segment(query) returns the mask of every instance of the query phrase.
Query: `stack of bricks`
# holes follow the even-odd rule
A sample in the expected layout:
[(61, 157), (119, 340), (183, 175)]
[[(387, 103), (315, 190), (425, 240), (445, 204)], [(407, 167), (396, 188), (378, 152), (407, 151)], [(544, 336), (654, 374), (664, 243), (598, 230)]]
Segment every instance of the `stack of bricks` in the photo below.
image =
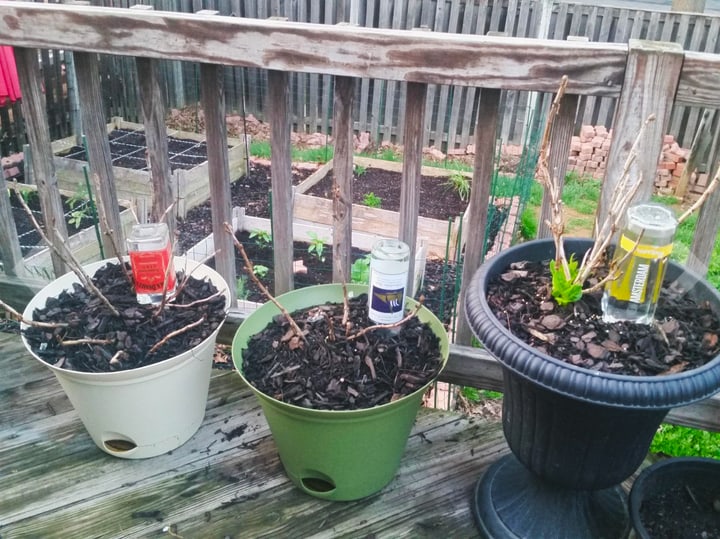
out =
[(3, 178), (7, 181), (11, 181), (15, 179), (21, 179), (23, 168), (23, 153), (16, 153), (6, 157), (2, 157), (1, 161), (3, 174)]
[[(568, 172), (574, 172), (582, 176), (589, 176), (600, 180), (604, 177), (612, 136), (612, 129), (608, 130), (603, 126), (597, 126), (583, 125), (579, 135), (572, 137), (570, 154), (568, 162)], [(655, 188), (659, 194), (673, 194), (683, 171), (690, 151), (680, 147), (672, 135), (665, 135), (661, 155), (655, 180)]]

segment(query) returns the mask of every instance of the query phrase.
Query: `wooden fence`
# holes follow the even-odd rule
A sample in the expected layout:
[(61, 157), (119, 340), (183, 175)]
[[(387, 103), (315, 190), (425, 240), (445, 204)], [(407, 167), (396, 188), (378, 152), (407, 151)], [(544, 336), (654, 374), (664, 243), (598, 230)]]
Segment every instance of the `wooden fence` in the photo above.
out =
[[(221, 15), (264, 19), (270, 17), (286, 18), (291, 21), (331, 24), (345, 23), (368, 27), (394, 29), (423, 29), (427, 31), (477, 35), (496, 34), (521, 37), (544, 37), (560, 40), (584, 37), (594, 42), (627, 43), (630, 38), (676, 42), (689, 51), (719, 52), (720, 16), (639, 10), (540, 0), (303, 0), (149, 0), (156, 10), (191, 13), (201, 9), (217, 10)], [(473, 141), (473, 121), (480, 100), (477, 89), (451, 84), (429, 84), (426, 100), (424, 144), (444, 148), (462, 148)], [(403, 142), (402, 131), (406, 84), (390, 79), (363, 79), (357, 88), (353, 114), (355, 131), (369, 132), (373, 141)], [(332, 113), (333, 78), (319, 73), (292, 73), (290, 83), (293, 129), (300, 132), (329, 132)], [(137, 78), (134, 63), (125, 57), (108, 55), (101, 58), (105, 117), (121, 116), (138, 122), (141, 117), (137, 95)], [(261, 119), (267, 119), (267, 76), (265, 71), (252, 67), (225, 67), (223, 72), (228, 110), (240, 114), (252, 114)], [(68, 59), (63, 51), (45, 51), (42, 60), (53, 139), (71, 135), (73, 108), (62, 70)], [(499, 135), (506, 142), (522, 142), (534, 125), (529, 119), (540, 116), (547, 109), (547, 94), (509, 89), (501, 94), (502, 116)], [(198, 64), (168, 60), (159, 62), (167, 105), (174, 108), (195, 107), (200, 100), (200, 68)], [(613, 126), (615, 97), (588, 96), (580, 98), (575, 130), (582, 124)], [(684, 147), (689, 147), (703, 112), (703, 108), (681, 105), (674, 108), (668, 130)], [(0, 114), (5, 137), (2, 154), (21, 149), (24, 132)], [(93, 0), (92, 4), (120, 7), (136, 4), (136, 0)], [(714, 138), (712, 148), (717, 146), (720, 118), (713, 109), (710, 117)]]
[[(476, 156), (467, 229), (473, 231), (466, 244), (463, 280), (466, 284), (480, 263), (495, 150), (495, 128), (502, 114), (501, 91), (552, 92), (563, 74), (570, 74), (570, 84), (557, 125), (573, 125), (578, 99), (612, 97), (617, 100), (617, 129), (610, 148), (609, 166), (599, 206), (607, 212), (608, 197), (616, 187), (636, 133), (650, 114), (657, 116), (641, 140), (630, 172), (633, 178), (653, 178), (673, 103), (712, 108), (720, 103), (720, 55), (684, 51), (677, 44), (635, 41), (622, 45), (477, 36), (455, 36), (433, 32), (376, 30), (342, 26), (326, 26), (320, 29), (304, 24), (219, 17), (47, 5), (0, 0), (0, 40), (17, 47), (25, 116), (33, 145), (33, 164), (44, 210), (59, 199), (55, 174), (37, 60), (37, 49), (73, 50), (76, 59), (83, 124), (90, 125), (88, 151), (90, 168), (99, 180), (98, 199), (116, 201), (103, 113), (96, 52), (133, 57), (143, 72), (145, 129), (156, 138), (157, 147), (149, 147), (150, 159), (159, 159), (165, 130), (161, 115), (156, 61), (169, 58), (200, 63), (201, 103), (208, 122), (208, 157), (216, 256), (216, 268), (232, 286), (236, 275), (233, 247), (221, 223), (230, 221), (230, 187), (227, 181), (228, 160), (224, 118), (223, 66), (241, 66), (267, 70), (268, 90), (274, 105), (268, 112), (271, 125), (275, 293), (292, 289), (292, 196), (290, 150), (290, 102), (291, 73), (321, 73), (335, 78), (333, 129), (338, 140), (333, 168), (340, 192), (333, 234), (333, 256), (348, 261), (350, 252), (352, 169), (352, 108), (362, 79), (389, 80), (408, 85), (402, 128), (406, 145), (403, 166), (399, 238), (416, 248), (426, 95), (430, 85), (445, 81), (480, 90), (481, 98), (475, 119)], [(497, 387), (497, 364), (482, 351), (455, 347), (449, 382)], [(680, 422), (718, 429), (718, 399), (694, 406)], [(569, 152), (571, 129), (553, 129), (551, 165)], [(459, 344), (469, 344), (471, 335), (461, 313), (455, 338)], [(152, 165), (159, 195), (164, 187), (162, 172), (166, 167)], [(639, 191), (641, 199), (648, 199), (653, 187), (647, 180)], [(120, 228), (103, 219), (104, 232), (119, 234)]]

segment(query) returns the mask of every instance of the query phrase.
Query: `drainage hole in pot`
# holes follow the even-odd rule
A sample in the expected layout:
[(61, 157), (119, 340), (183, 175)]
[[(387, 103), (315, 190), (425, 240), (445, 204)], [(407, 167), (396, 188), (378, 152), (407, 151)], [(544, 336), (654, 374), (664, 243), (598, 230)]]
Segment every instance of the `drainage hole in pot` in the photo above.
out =
[(308, 490), (313, 492), (326, 493), (331, 491), (336, 488), (335, 484), (329, 480), (327, 480), (315, 477), (307, 477), (301, 479), (302, 485)]
[(113, 439), (111, 440), (105, 440), (103, 443), (109, 451), (118, 452), (126, 452), (134, 449), (138, 446), (136, 444), (128, 440), (118, 439)]

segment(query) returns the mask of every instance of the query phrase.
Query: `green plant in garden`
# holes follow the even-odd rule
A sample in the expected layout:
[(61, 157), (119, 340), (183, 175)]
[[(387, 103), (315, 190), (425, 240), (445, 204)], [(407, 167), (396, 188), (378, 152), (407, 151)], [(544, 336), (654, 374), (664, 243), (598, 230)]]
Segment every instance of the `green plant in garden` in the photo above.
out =
[(369, 277), (371, 256), (369, 254), (356, 260), (351, 267), (351, 282), (358, 284), (369, 284)]
[(376, 208), (380, 208), (382, 204), (382, 199), (376, 195), (372, 191), (363, 195), (363, 204), (369, 207)]
[(533, 210), (529, 208), (525, 208), (520, 216), (519, 231), (520, 236), (525, 240), (530, 240), (535, 238), (537, 234), (538, 223)]
[(272, 238), (271, 234), (267, 231), (261, 229), (257, 229), (250, 232), (249, 238), (254, 240), (256, 244), (260, 247), (269, 247), (272, 243)]
[(325, 240), (321, 238), (314, 232), (308, 232), (308, 236), (309, 236), (311, 240), (308, 247), (308, 253), (318, 259), (319, 261), (324, 262), (325, 260), (324, 249), (325, 251)]
[(266, 266), (258, 264), (253, 265), (253, 274), (259, 278), (263, 278), (268, 275), (269, 270), (270, 269)]
[(254, 157), (258, 157), (267, 159), (271, 158), (271, 146), (269, 141), (252, 140), (250, 146), (250, 154)]
[(468, 199), (470, 192), (470, 179), (462, 173), (457, 173), (450, 175), (444, 184), (447, 188), (454, 190), (458, 195), (462, 201), (466, 201)]
[(675, 457), (693, 456), (720, 459), (720, 434), (692, 428), (666, 424), (662, 424), (654, 437), (650, 450), (655, 453), (660, 453)]
[(478, 402), (489, 399), (493, 400), (502, 398), (503, 394), (499, 392), (488, 390), (482, 390), (469, 386), (463, 386), (460, 390), (461, 395), (466, 399), (471, 402)]
[(578, 262), (572, 254), (570, 258), (567, 262), (567, 267), (569, 271), (569, 279), (560, 265), (556, 263), (556, 260), (551, 260), (549, 264), (552, 277), (552, 295), (560, 306), (565, 305), (579, 300), (582, 296), (582, 285), (576, 281), (579, 270), (578, 266)]
[(249, 290), (247, 286), (247, 278), (244, 274), (237, 277), (236, 284), (236, 292), (238, 299), (242, 300), (246, 300), (249, 296)]
[(354, 167), (353, 172), (355, 176), (360, 177), (366, 173), (367, 171), (367, 167), (360, 165), (355, 164)]

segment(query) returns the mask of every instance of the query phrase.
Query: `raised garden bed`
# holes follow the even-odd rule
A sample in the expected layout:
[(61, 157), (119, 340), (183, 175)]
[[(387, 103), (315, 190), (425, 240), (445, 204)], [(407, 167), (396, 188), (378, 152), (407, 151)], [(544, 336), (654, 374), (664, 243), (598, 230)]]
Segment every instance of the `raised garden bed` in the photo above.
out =
[[(420, 200), (420, 214), (418, 220), (418, 240), (426, 244), (429, 256), (444, 258), (456, 259), (458, 250), (464, 247), (463, 228), (467, 225), (469, 217), (468, 205), (451, 186), (451, 177), (458, 175), (471, 179), (470, 173), (435, 167), (423, 167)], [(399, 229), (399, 209), (402, 163), (361, 157), (354, 157), (356, 171), (353, 187), (353, 230), (388, 237), (396, 237)], [(294, 215), (296, 219), (321, 224), (332, 224), (332, 162), (330, 162), (296, 187), (294, 201)], [(507, 220), (516, 218), (518, 201), (507, 199), (496, 199), (489, 223), (491, 246), (497, 250), (510, 245), (513, 227), (504, 225)], [(370, 207), (362, 202), (370, 192), (381, 200), (381, 208)]]
[[(115, 118), (107, 127), (113, 161), (113, 170), (118, 198), (129, 201), (138, 209), (149, 208), (151, 204), (152, 188), (146, 160), (146, 145), (143, 125), (124, 121), (120, 118)], [(173, 185), (178, 197), (177, 215), (184, 217), (189, 209), (208, 200), (209, 194), (207, 151), (204, 134), (168, 130), (168, 141)], [(85, 182), (83, 168), (86, 164), (84, 149), (77, 146), (73, 136), (52, 143), (59, 187), (74, 193)], [(246, 152), (245, 141), (238, 139), (228, 139), (228, 153), (230, 178), (238, 178), (246, 173)]]
[[(51, 257), (49, 248), (42, 244), (40, 237), (22, 206), (13, 195), (11, 199), (12, 210), (21, 250), (24, 260), (23, 265), (30, 275), (41, 280), (51, 280), (53, 277)], [(101, 254), (89, 209), (81, 205), (74, 205), (71, 201), (73, 193), (61, 190), (61, 198), (63, 203), (68, 231), (68, 245), (77, 259), (83, 264), (100, 259)], [(36, 190), (35, 185), (21, 187), (23, 191), (29, 193), (27, 203), (33, 213), (34, 218), (42, 225), (43, 217), (40, 210), (38, 197), (32, 195)], [(128, 233), (135, 222), (135, 217), (128, 208), (129, 202), (120, 202), (120, 215), (124, 233)], [(72, 215), (75, 211), (83, 215)]]

